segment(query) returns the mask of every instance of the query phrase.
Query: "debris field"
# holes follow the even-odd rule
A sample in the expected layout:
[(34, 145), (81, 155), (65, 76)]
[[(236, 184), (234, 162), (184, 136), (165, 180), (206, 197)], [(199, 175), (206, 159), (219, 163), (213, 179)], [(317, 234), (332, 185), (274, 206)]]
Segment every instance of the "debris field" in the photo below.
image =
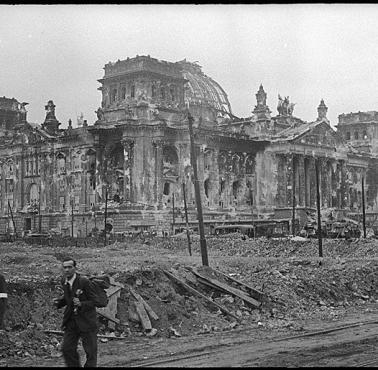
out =
[(52, 299), (58, 295), (61, 261), (65, 256), (76, 258), (80, 272), (91, 274), (105, 273), (111, 275), (113, 281), (121, 286), (112, 317), (99, 315), (100, 326), (99, 341), (111, 342), (112, 338), (120, 340), (139, 336), (164, 338), (231, 330), (245, 326), (258, 330), (286, 330), (301, 331), (303, 320), (317, 318), (332, 321), (343, 315), (346, 310), (352, 307), (363, 310), (365, 304), (378, 301), (377, 283), (378, 279), (378, 241), (374, 239), (356, 239), (349, 241), (327, 238), (323, 242), (323, 258), (319, 259), (317, 240), (301, 238), (270, 238), (243, 239), (240, 234), (230, 234), (206, 239), (210, 266), (202, 266), (199, 239), (192, 237), (192, 257), (188, 253), (185, 234), (182, 238), (164, 238), (152, 237), (143, 241), (131, 240), (94, 248), (29, 245), (22, 242), (0, 243), (0, 265), (8, 283), (9, 307), (5, 322), (7, 329), (0, 337), (0, 356), (4, 358), (11, 357), (61, 357), (59, 349), (61, 337), (60, 328), (62, 313), (53, 307)]

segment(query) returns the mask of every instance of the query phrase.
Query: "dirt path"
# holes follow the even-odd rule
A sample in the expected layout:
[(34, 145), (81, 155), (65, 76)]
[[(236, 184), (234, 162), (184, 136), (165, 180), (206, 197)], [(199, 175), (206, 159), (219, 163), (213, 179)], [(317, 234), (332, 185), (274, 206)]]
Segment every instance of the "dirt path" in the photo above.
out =
[[(296, 333), (285, 331), (279, 333), (256, 328), (245, 328), (231, 331), (177, 338), (150, 338), (142, 337), (99, 343), (99, 366), (118, 367), (217, 367), (231, 366), (235, 367), (256, 366), (262, 367), (275, 366), (295, 367), (314, 366), (334, 367), (339, 366), (356, 366), (368, 363), (378, 357), (377, 347), (378, 341), (378, 314), (366, 312), (352, 312), (340, 320), (332, 323), (311, 321), (306, 324), (306, 331)], [(59, 358), (49, 358), (29, 359), (8, 361), (7, 366), (20, 366), (57, 367), (64, 366), (63, 359)], [(335, 331), (323, 332), (330, 329)], [(315, 336), (314, 331), (318, 332)]]

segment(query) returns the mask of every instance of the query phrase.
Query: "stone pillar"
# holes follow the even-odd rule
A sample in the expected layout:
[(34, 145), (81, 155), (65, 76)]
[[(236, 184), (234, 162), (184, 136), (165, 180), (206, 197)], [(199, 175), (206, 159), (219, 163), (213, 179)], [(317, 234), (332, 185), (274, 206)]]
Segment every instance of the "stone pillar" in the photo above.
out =
[(311, 160), (309, 157), (305, 157), (304, 160), (304, 188), (305, 186), (304, 193), (304, 204), (307, 208), (311, 206)]
[(286, 206), (288, 207), (292, 207), (293, 201), (292, 202), (293, 186), (293, 155), (287, 155), (286, 158), (286, 164), (287, 162), (286, 171)]
[[(101, 174), (101, 170), (104, 164), (102, 160), (103, 158), (103, 154), (105, 146), (104, 144), (97, 144), (95, 145), (96, 155), (95, 177), (96, 181), (96, 189), (98, 184), (102, 183), (103, 181)], [(95, 202), (98, 203), (99, 201), (99, 196), (98, 191), (96, 191), (95, 196)], [(101, 197), (104, 198), (104, 194), (101, 193)]]
[(210, 204), (215, 207), (219, 207), (219, 169), (218, 160), (219, 150), (215, 148), (212, 151), (212, 163), (210, 175), (211, 181), (211, 186), (212, 190)]
[(162, 207), (162, 181), (163, 159), (163, 149), (164, 141), (160, 139), (154, 139), (153, 143), (155, 147), (155, 182), (154, 186), (155, 190), (155, 201), (159, 209), (163, 208)]
[(132, 187), (132, 183), (133, 157), (134, 146), (135, 142), (131, 139), (123, 139), (121, 142), (123, 146), (124, 150), (124, 162), (123, 166), (124, 186), (123, 192), (125, 201), (129, 201), (129, 202), (133, 201)]
[(347, 208), (349, 203), (348, 199), (349, 191), (349, 187), (347, 179), (347, 172), (345, 160), (342, 160), (338, 163), (340, 163), (340, 177), (341, 179), (340, 184), (341, 182), (340, 191), (340, 196), (341, 202), (340, 206), (343, 210)]
[[(317, 159), (313, 157), (312, 157), (310, 158), (309, 159), (309, 164), (310, 192), (310, 207), (315, 208), (316, 206), (316, 177), (315, 162)], [(320, 173), (319, 176), (320, 178)]]
[(298, 185), (299, 185), (297, 190), (296, 191), (298, 199), (297, 204), (301, 206), (305, 206), (305, 202), (306, 194), (305, 188), (306, 184), (305, 179), (304, 156), (298, 156), (297, 165), (298, 163), (297, 169)]

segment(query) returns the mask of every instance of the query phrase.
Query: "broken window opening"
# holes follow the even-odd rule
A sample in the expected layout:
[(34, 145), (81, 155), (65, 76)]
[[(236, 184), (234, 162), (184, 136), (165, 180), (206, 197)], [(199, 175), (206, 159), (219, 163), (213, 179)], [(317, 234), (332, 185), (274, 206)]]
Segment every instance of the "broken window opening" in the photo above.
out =
[(163, 100), (165, 100), (165, 88), (163, 87), (161, 87), (160, 91), (162, 101)]
[(163, 192), (164, 195), (169, 195), (170, 193), (170, 184), (169, 182), (165, 182)]
[(170, 92), (171, 100), (174, 101), (175, 101), (175, 88), (173, 87), (170, 88)]
[(220, 183), (220, 194), (223, 193), (223, 192), (225, 188), (225, 180), (221, 180)]
[(131, 93), (130, 94), (131, 98), (135, 98), (135, 85), (132, 85), (131, 88)]
[(205, 194), (208, 199), (209, 195), (209, 179), (206, 179), (204, 182), (204, 184)]
[(117, 89), (115, 88), (114, 87), (111, 91), (111, 95), (110, 97), (111, 103), (115, 102), (116, 101), (117, 93)]
[(350, 132), (348, 132), (350, 131), (346, 132), (346, 140), (350, 140), (351, 136)]
[(125, 100), (126, 96), (126, 87), (124, 86), (122, 86), (121, 91), (121, 100)]
[(355, 140), (358, 140), (359, 139), (359, 135), (358, 131), (355, 131), (354, 136)]
[(156, 87), (153, 83), (151, 90), (151, 94), (152, 98), (155, 98), (156, 96)]

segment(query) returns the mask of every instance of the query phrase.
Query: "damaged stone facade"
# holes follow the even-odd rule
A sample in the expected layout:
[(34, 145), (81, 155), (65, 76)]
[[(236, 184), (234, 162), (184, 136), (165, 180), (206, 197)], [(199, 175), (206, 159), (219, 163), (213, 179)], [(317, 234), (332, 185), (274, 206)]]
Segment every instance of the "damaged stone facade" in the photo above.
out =
[(85, 236), (94, 228), (103, 229), (105, 200), (107, 196), (108, 216), (115, 232), (146, 228), (162, 231), (171, 228), (173, 201), (177, 224), (183, 221), (183, 183), (185, 188), (190, 220), (196, 221), (196, 212), (193, 179), (190, 157), (190, 142), (186, 112), (188, 108), (194, 118), (194, 134), (203, 209), (205, 222), (231, 220), (251, 220), (255, 218), (290, 218), (293, 200), (293, 168), (295, 180), (297, 216), (304, 223), (306, 211), (316, 209), (315, 159), (321, 158), (321, 196), (323, 208), (331, 208), (341, 212), (361, 212), (361, 180), (365, 175), (368, 198), (367, 209), (374, 212), (377, 203), (376, 168), (376, 152), (351, 145), (340, 128), (333, 130), (327, 118), (327, 107), (322, 99), (318, 108), (318, 118), (313, 122), (305, 122), (293, 115), (295, 105), (288, 96), (278, 96), (277, 115), (273, 116), (267, 104), (267, 95), (261, 84), (256, 94), (256, 104), (249, 118), (238, 118), (233, 114), (226, 94), (219, 84), (202, 72), (201, 66), (185, 60), (173, 63), (143, 56), (105, 64), (103, 78), (99, 79), (102, 96), (101, 105), (96, 111), (97, 121), (74, 128), (70, 120), (67, 129), (59, 129), (60, 123), (55, 114), (55, 105), (51, 99), (45, 106), (46, 116), (42, 124), (27, 123), (25, 104), (14, 99), (0, 98), (1, 219), (0, 233), (10, 229), (40, 231), (55, 229), (67, 235)]

